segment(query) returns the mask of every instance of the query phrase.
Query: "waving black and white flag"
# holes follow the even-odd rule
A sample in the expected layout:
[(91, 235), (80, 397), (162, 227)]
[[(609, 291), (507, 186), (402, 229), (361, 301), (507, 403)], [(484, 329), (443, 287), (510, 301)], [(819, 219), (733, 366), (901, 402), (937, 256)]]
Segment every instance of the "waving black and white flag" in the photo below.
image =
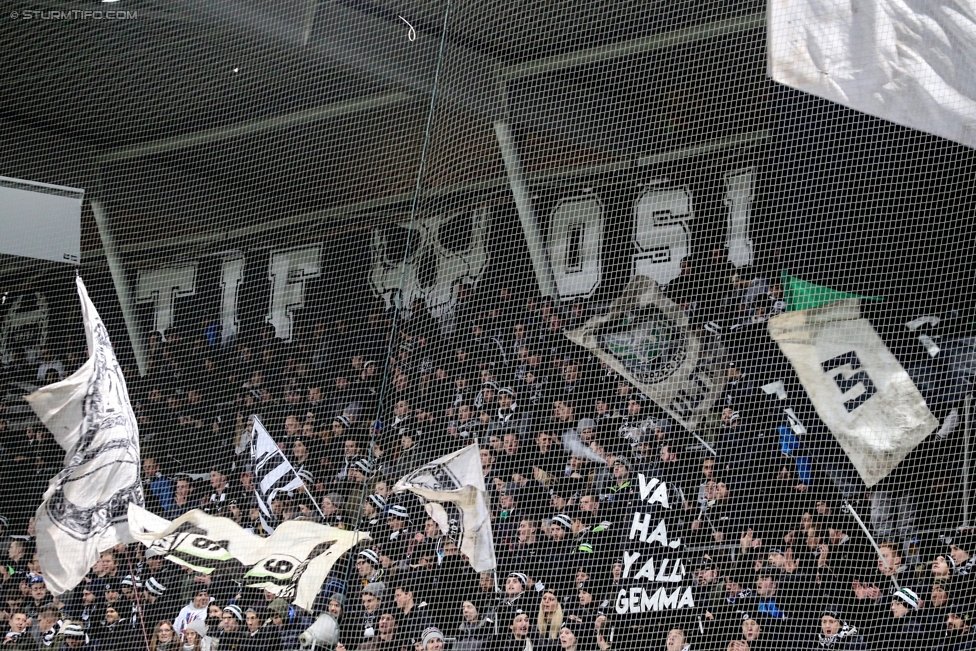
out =
[(264, 538), (248, 532), (228, 518), (207, 515), (202, 510), (192, 510), (171, 523), (133, 504), (128, 513), (129, 527), (134, 538), (168, 560), (207, 575), (218, 573), (240, 580), (244, 586), (265, 589), (302, 608), (310, 610), (317, 594), (336, 561), (358, 543), (370, 539), (369, 533), (344, 530), (308, 521), (287, 521), (278, 526), (273, 535)]
[(271, 509), (271, 503), (279, 492), (292, 493), (296, 491), (304, 492), (312, 503), (316, 503), (307, 490), (300, 476), (263, 425), (258, 417), (254, 415), (251, 438), (251, 453), (254, 464), (255, 497), (259, 508), (262, 526), (269, 535), (275, 531), (276, 519)]
[[(779, 315), (768, 322), (769, 333), (792, 366), (819, 418), (829, 428), (868, 488), (885, 478), (917, 445), (937, 428), (939, 424), (909, 374), (887, 347), (867, 319), (862, 318), (858, 299), (847, 299), (821, 307)], [(783, 390), (771, 386), (770, 394)]]
[(44, 387), (25, 398), (66, 453), (63, 470), (52, 478), (36, 513), (37, 551), (47, 587), (53, 595), (60, 595), (78, 585), (103, 552), (117, 544), (135, 542), (128, 531), (127, 512), (129, 504), (144, 505), (140, 477), (140, 454), (137, 422), (131, 407), (125, 381), (104, 325), (89, 297), (82, 279), (77, 276), (76, 281), (85, 327), (89, 358), (78, 371), (63, 380)]
[(462, 553), (466, 555), (475, 571), (480, 572), (489, 571), (495, 568), (496, 560), (490, 522), (490, 516), (485, 497), (485, 484), (478, 445), (471, 445), (418, 468), (399, 480), (394, 487), (395, 492), (411, 492), (427, 500), (424, 508), (444, 534), (452, 537), (457, 543)]

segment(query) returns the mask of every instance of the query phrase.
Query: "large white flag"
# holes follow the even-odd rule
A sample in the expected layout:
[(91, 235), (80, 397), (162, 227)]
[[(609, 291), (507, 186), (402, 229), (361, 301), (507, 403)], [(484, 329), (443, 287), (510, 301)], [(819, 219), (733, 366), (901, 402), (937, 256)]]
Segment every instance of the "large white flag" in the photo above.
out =
[(427, 500), (425, 510), (438, 524), (442, 532), (458, 540), (461, 552), (467, 556), (473, 568), (478, 572), (489, 571), (497, 567), (490, 522), (490, 515), (485, 498), (485, 484), (478, 445), (472, 445), (420, 467), (398, 481), (394, 487), (395, 492), (409, 491)]
[(768, 41), (769, 67), (772, 79), (789, 86), (902, 125), (944, 137), (970, 147), (976, 147), (976, 5), (971, 1), (949, 0), (928, 0), (924, 2), (905, 2), (901, 0), (769, 0), (768, 5)]
[(276, 520), (271, 511), (271, 503), (277, 494), (283, 491), (289, 493), (296, 491), (301, 491), (308, 495), (311, 502), (315, 503), (292, 465), (267, 431), (256, 415), (253, 420), (251, 440), (251, 452), (254, 465), (255, 495), (263, 528), (269, 534), (275, 531), (274, 523)]
[(768, 331), (791, 364), (821, 419), (845, 451), (867, 487), (871, 487), (889, 474), (938, 424), (909, 375), (886, 346), (867, 319), (861, 318), (858, 299), (839, 301), (823, 307), (783, 314), (768, 320)]
[(246, 587), (264, 588), (306, 610), (310, 610), (316, 596), (336, 561), (358, 543), (370, 539), (369, 533), (343, 530), (309, 521), (287, 521), (279, 525), (271, 536), (264, 538), (248, 532), (228, 518), (207, 515), (202, 510), (192, 510), (171, 523), (133, 504), (128, 511), (129, 527), (134, 538), (174, 563), (209, 575), (216, 571), (240, 578)]
[(125, 382), (105, 327), (89, 297), (82, 279), (77, 276), (76, 281), (84, 321), (89, 357), (77, 372), (59, 382), (44, 387), (25, 398), (66, 453), (63, 470), (51, 480), (35, 516), (38, 555), (48, 589), (55, 595), (60, 595), (79, 584), (102, 552), (121, 542), (134, 542), (128, 531), (127, 512), (129, 504), (144, 505), (140, 476), (140, 454), (137, 422), (131, 407)]
[(694, 432), (721, 392), (725, 381), (721, 364), (725, 351), (717, 337), (706, 341), (690, 328), (686, 314), (662, 292), (655, 281), (642, 276), (635, 276), (605, 315), (592, 317), (583, 326), (566, 334), (567, 338), (588, 350), (611, 367), (667, 412), (688, 430)]

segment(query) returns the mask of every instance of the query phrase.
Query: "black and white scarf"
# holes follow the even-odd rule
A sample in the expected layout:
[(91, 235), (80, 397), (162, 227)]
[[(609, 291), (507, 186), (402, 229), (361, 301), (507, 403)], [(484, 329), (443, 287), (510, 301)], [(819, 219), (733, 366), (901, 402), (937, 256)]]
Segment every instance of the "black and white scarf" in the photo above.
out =
[(841, 644), (849, 638), (858, 634), (857, 629), (845, 622), (841, 622), (842, 626), (839, 632), (832, 636), (826, 636), (821, 633), (818, 636), (819, 645), (824, 648), (829, 649)]
[(510, 421), (514, 417), (517, 415), (517, 410), (518, 406), (516, 402), (513, 402), (508, 409), (504, 409), (499, 407), (497, 411), (498, 417), (499, 422), (506, 423)]

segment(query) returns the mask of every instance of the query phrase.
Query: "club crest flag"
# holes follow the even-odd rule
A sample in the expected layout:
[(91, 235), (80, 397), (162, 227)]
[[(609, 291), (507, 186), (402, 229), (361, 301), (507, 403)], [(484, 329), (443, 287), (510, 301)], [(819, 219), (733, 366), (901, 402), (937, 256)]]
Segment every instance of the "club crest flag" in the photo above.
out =
[(917, 445), (939, 426), (912, 379), (881, 339), (868, 320), (861, 317), (859, 300), (847, 299), (819, 308), (781, 314), (768, 321), (769, 333), (791, 364), (819, 416), (848, 456), (867, 487), (871, 487), (888, 475)]
[(592, 317), (581, 327), (565, 334), (571, 341), (585, 348), (607, 364), (667, 412), (689, 431), (695, 431), (718, 397), (724, 385), (721, 363), (724, 358), (724, 348), (718, 339), (709, 335), (707, 341), (690, 328), (686, 314), (664, 294), (655, 281), (643, 276), (635, 276), (605, 315)]
[(215, 573), (232, 577), (248, 587), (263, 588), (304, 609), (311, 610), (314, 600), (335, 562), (358, 543), (370, 539), (369, 533), (344, 530), (310, 521), (292, 520), (280, 524), (271, 536), (264, 538), (248, 532), (228, 518), (210, 516), (199, 510), (192, 510), (171, 523), (133, 504), (128, 513), (129, 527), (134, 538), (170, 561), (208, 575)]
[(61, 381), (46, 386), (26, 397), (32, 409), (65, 451), (64, 467), (50, 482), (35, 516), (37, 551), (48, 589), (55, 597), (77, 586), (98, 559), (100, 553), (120, 543), (135, 542), (128, 531), (127, 514), (129, 504), (144, 505), (144, 499), (140, 479), (140, 453), (137, 421), (130, 404), (126, 384), (103, 322), (91, 301), (80, 276), (76, 280), (84, 322), (89, 358), (75, 373)]
[(490, 521), (490, 513), (486, 503), (484, 478), (478, 445), (471, 445), (418, 468), (398, 481), (394, 487), (395, 492), (411, 492), (427, 500), (425, 510), (438, 524), (442, 532), (456, 541), (462, 553), (467, 556), (475, 571), (482, 572), (493, 570), (497, 566)]

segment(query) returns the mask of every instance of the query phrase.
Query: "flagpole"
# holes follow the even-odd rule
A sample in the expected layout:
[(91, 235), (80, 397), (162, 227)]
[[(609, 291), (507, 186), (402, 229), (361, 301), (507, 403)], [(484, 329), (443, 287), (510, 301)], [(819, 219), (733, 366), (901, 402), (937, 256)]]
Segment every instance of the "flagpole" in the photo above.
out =
[(129, 569), (129, 574), (133, 583), (133, 588), (140, 626), (143, 636), (147, 651), (150, 651), (150, 646), (148, 634), (145, 626), (143, 612), (139, 595), (139, 582), (136, 577), (131, 559), (131, 553), (128, 546), (126, 546), (126, 558)]
[[(885, 567), (890, 570), (892, 569), (888, 564), (883, 555), (879, 546), (849, 501), (845, 497), (844, 502), (845, 507), (853, 517), (869, 540)], [(893, 572), (890, 578), (896, 589), (900, 589), (900, 586)]]
[(499, 631), (499, 614), (501, 605), (502, 595), (498, 580), (497, 567), (497, 562), (496, 567), (492, 570), (494, 582), (494, 587), (496, 595), (496, 605), (494, 621), (495, 637), (497, 638)]
[(962, 497), (963, 517), (962, 528), (969, 528), (970, 510), (970, 490), (969, 481), (971, 454), (970, 446), (971, 426), (972, 422), (971, 417), (971, 407), (973, 395), (971, 392), (966, 394), (964, 401), (964, 419), (963, 442), (964, 449), (963, 460), (963, 471), (962, 475), (963, 493)]

